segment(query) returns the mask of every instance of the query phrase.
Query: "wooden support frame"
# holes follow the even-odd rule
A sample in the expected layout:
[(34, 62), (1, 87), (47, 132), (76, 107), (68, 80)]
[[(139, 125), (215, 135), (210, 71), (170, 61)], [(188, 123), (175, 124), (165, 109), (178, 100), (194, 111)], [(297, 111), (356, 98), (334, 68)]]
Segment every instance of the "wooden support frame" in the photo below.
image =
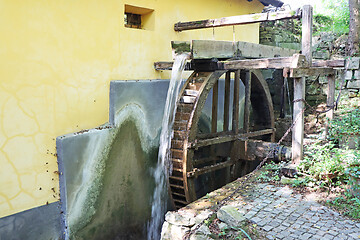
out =
[(217, 132), (217, 127), (218, 109), (218, 80), (217, 80), (214, 85), (212, 91), (213, 89), (212, 102), (212, 112), (211, 127), (211, 131), (212, 133)]
[[(294, 80), (294, 95), (293, 120), (292, 143), (292, 163), (298, 166), (303, 158), (303, 149), (304, 127), (304, 104), (303, 100), (305, 100), (305, 84), (306, 80), (305, 77), (295, 77)], [(313, 9), (311, 5), (305, 5), (302, 10), (302, 54), (305, 54), (306, 59), (310, 66), (312, 65), (312, 40), (313, 18)]]
[(306, 59), (304, 55), (296, 54), (295, 54), (291, 57), (268, 58), (261, 59), (243, 60), (226, 61), (222, 62), (224, 70), (248, 69), (264, 69), (271, 68), (275, 69), (292, 68), (304, 68), (309, 67), (309, 64)]
[(189, 143), (188, 146), (190, 148), (198, 148), (212, 145), (217, 144), (229, 142), (237, 140), (241, 140), (244, 141), (250, 138), (255, 137), (266, 135), (274, 133), (275, 129), (263, 129), (265, 130), (261, 130), (252, 132), (235, 134), (231, 133), (221, 136), (216, 136), (209, 134), (209, 137), (204, 139), (197, 139), (193, 142)]
[(197, 21), (183, 22), (179, 22), (174, 25), (174, 30), (177, 31), (193, 30), (194, 29), (210, 28), (227, 26), (240, 25), (258, 23), (262, 22), (279, 20), (299, 18), (301, 17), (301, 10), (299, 9), (295, 11), (273, 12), (244, 15), (240, 15), (236, 16), (226, 17), (215, 19), (210, 19)]
[(231, 77), (231, 73), (229, 70), (225, 75), (225, 87), (224, 92), (225, 90), (224, 97), (224, 114), (223, 118), (224, 120), (223, 127), (223, 131), (225, 131), (225, 132), (229, 130), (229, 114), (230, 108), (229, 110), (230, 104), (230, 89)]
[(202, 168), (198, 169), (199, 168), (194, 168), (192, 171), (188, 172), (187, 173), (187, 177), (196, 177), (200, 175), (208, 173), (213, 172), (216, 170), (217, 170), (228, 167), (234, 164), (233, 163), (233, 162), (229, 160), (224, 162), (215, 164), (210, 166), (206, 166)]
[(298, 165), (303, 158), (303, 149), (304, 127), (304, 102), (301, 100), (305, 99), (305, 78), (302, 77), (298, 78), (294, 78), (294, 95), (293, 118), (293, 124), (294, 124), (292, 132), (292, 164)]
[(290, 69), (288, 73), (288, 76), (292, 78), (306, 77), (313, 76), (323, 76), (334, 75), (336, 72), (336, 70), (332, 68), (292, 68), (294, 69)]
[(233, 104), (233, 113), (232, 118), (233, 116), (232, 123), (232, 131), (236, 134), (240, 133), (239, 132), (239, 103), (240, 85), (240, 70), (236, 70), (238, 71), (235, 71), (234, 85)]
[(250, 71), (246, 71), (245, 80), (245, 94), (244, 119), (243, 128), (245, 133), (248, 133), (250, 129), (250, 115), (251, 97), (251, 78), (252, 72)]
[(327, 103), (327, 107), (332, 107), (326, 114), (327, 119), (326, 126), (325, 131), (326, 129), (326, 136), (328, 133), (329, 127), (329, 123), (333, 118), (334, 114), (335, 94), (335, 75), (328, 75), (327, 80), (328, 80), (328, 84)]

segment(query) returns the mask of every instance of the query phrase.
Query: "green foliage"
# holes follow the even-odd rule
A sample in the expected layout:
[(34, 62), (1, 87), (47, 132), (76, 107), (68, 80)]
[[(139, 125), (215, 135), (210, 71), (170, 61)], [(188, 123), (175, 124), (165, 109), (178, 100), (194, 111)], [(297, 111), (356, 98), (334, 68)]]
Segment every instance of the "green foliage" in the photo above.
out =
[(341, 211), (346, 215), (352, 218), (359, 219), (360, 219), (360, 199), (356, 197), (346, 196), (347, 197), (341, 196), (340, 196), (331, 201), (328, 201), (328, 204), (335, 207)]
[(329, 132), (329, 137), (328, 135), (329, 140), (335, 143), (338, 143), (344, 136), (351, 135), (360, 135), (360, 109), (352, 109), (354, 110), (348, 112), (340, 117), (336, 118), (331, 122)]
[(328, 185), (339, 180), (344, 177), (344, 173), (345, 169), (343, 162), (345, 160), (345, 156), (336, 148), (334, 148), (334, 144), (329, 143), (323, 144), (318, 143), (308, 146), (305, 152), (304, 160), (300, 163), (299, 170), (313, 177), (316, 182), (317, 180), (318, 185), (324, 184)]
[(308, 186), (308, 185), (311, 181), (312, 180), (308, 177), (304, 177), (306, 178), (297, 178), (292, 181), (292, 185), (293, 187), (297, 187)]
[(343, 34), (349, 32), (349, 19), (350, 17), (348, 0), (323, 0), (322, 2), (321, 9), (316, 9), (319, 13), (314, 16), (314, 21), (324, 26), (316, 30), (320, 31), (323, 27), (323, 31), (332, 31), (339, 34)]
[(279, 174), (280, 176), (280, 170), (283, 165), (269, 162), (271, 163), (267, 163), (262, 169), (262, 170), (257, 178), (258, 181), (267, 182), (272, 182), (279, 181), (280, 179)]

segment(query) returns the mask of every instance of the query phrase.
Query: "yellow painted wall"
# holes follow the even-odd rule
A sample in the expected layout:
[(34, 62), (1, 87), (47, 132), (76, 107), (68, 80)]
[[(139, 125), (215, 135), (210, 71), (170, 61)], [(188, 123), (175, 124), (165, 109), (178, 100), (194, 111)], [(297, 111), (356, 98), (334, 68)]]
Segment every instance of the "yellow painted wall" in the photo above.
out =
[[(108, 112), (109, 84), (111, 80), (168, 78), (168, 73), (153, 71), (153, 62), (171, 60), (170, 40), (212, 39), (221, 40), (233, 40), (233, 27), (220, 28), (212, 29), (195, 30), (178, 33), (173, 31), (173, 24), (180, 21), (186, 21), (260, 12), (264, 6), (257, 1), (237, 0), (126, 0), (0, 0), (0, 161), (0, 218), (5, 216), (59, 200), (55, 138), (60, 135), (95, 127), (108, 121)], [(124, 28), (124, 4), (154, 9), (147, 30)], [(236, 40), (258, 42), (258, 25), (235, 27)]]

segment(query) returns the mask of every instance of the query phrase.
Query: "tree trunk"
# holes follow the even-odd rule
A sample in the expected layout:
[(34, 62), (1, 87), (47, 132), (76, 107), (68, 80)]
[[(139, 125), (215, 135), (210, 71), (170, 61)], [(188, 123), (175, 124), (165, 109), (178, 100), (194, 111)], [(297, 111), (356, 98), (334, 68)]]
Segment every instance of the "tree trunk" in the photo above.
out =
[(360, 0), (349, 0), (350, 19), (349, 20), (349, 36), (346, 48), (346, 52), (347, 56), (353, 56), (358, 54), (359, 52), (359, 41), (360, 21), (359, 11), (360, 7)]

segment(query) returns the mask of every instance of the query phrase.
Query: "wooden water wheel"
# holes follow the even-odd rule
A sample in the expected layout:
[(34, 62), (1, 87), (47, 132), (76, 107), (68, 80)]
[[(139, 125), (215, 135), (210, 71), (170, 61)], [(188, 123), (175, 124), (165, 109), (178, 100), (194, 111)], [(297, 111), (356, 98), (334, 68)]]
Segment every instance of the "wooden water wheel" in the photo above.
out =
[[(185, 83), (179, 95), (177, 110), (174, 123), (174, 133), (171, 144), (171, 158), (173, 169), (172, 174), (169, 178), (169, 188), (174, 207), (178, 209), (186, 205), (212, 190), (233, 180), (241, 174), (239, 159), (246, 159), (246, 140), (252, 137), (261, 138), (265, 140), (274, 140), (274, 117), (271, 97), (266, 83), (259, 71), (246, 71), (240, 70), (232, 71), (219, 70), (211, 72), (194, 72)], [(212, 102), (211, 133), (205, 134), (199, 134), (198, 125), (201, 113), (211, 89), (213, 89)], [(222, 131), (217, 132), (218, 118), (218, 80), (225, 73), (224, 102), (224, 111)], [(240, 129), (239, 110), (240, 79), (244, 83), (245, 91), (244, 121)], [(231, 76), (234, 72), (233, 89), (230, 89)], [(233, 95), (233, 104), (231, 108), (230, 100), (231, 90)], [(231, 125), (229, 119), (232, 114)]]

